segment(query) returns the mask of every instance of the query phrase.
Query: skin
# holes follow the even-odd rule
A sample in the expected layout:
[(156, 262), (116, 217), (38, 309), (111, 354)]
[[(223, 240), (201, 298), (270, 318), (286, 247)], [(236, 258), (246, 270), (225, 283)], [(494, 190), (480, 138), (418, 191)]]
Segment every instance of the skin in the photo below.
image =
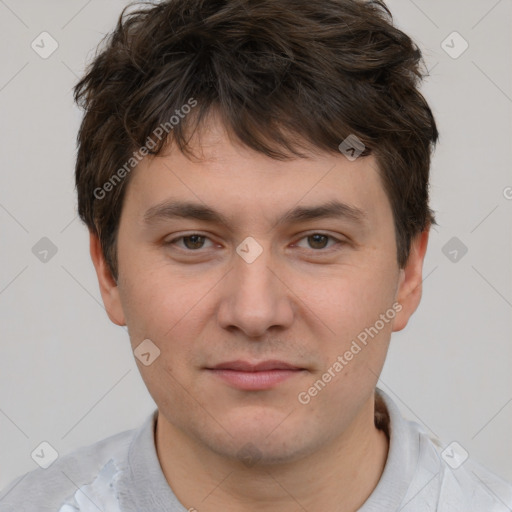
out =
[[(308, 159), (273, 160), (232, 140), (214, 116), (192, 140), (194, 151), (201, 149), (201, 160), (191, 160), (173, 147), (161, 157), (144, 159), (134, 171), (126, 193), (118, 234), (119, 281), (112, 279), (95, 235), (91, 234), (90, 248), (106, 310), (113, 323), (128, 326), (132, 349), (148, 338), (160, 349), (160, 355), (147, 367), (136, 360), (148, 389), (159, 408), (155, 441), (162, 471), (179, 500), (187, 507), (201, 511), (355, 511), (364, 503), (379, 481), (387, 458), (388, 438), (374, 426), (374, 392), (393, 331), (403, 330), (420, 301), (423, 262), (428, 241), (428, 228), (414, 239), (406, 268), (398, 269), (392, 212), (372, 155), (351, 162), (343, 154), (311, 153)], [(245, 391), (232, 387), (204, 368), (235, 359), (254, 361), (278, 359), (305, 369), (283, 382), (265, 391)], [(403, 309), (305, 406), (297, 400), (298, 393), (308, 390), (349, 347), (352, 341), (398, 301)], [(149, 227), (143, 220), (146, 210), (170, 198), (196, 202), (219, 211), (230, 220), (227, 226), (194, 219), (162, 219)], [(325, 218), (277, 225), (274, 219), (294, 207), (319, 205), (335, 199), (359, 208), (367, 214), (364, 227), (345, 218)], [(236, 248), (249, 235), (255, 239), (264, 251), (250, 264), (237, 254)], [(178, 238), (196, 233), (208, 238), (203, 240)], [(250, 463), (241, 455), (248, 451), (254, 455)], [(315, 232), (334, 238), (312, 239)]]

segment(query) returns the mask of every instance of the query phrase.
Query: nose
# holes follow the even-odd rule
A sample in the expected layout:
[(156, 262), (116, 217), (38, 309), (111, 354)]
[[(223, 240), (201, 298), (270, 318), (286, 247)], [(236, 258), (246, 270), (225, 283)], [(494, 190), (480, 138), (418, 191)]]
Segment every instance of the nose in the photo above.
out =
[(264, 249), (257, 259), (249, 263), (236, 254), (234, 260), (234, 266), (223, 281), (222, 297), (218, 312), (218, 321), (223, 328), (229, 330), (240, 330), (249, 338), (262, 338), (270, 329), (279, 331), (291, 326), (294, 317), (293, 294), (287, 286), (282, 270), (272, 260), (270, 249)]

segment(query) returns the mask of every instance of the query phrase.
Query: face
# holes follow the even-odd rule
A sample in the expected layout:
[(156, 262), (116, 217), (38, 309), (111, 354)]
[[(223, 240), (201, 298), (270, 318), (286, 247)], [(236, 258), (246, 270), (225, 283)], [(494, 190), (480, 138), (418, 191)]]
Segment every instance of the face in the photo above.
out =
[(96, 239), (92, 237), (91, 250), (107, 311), (115, 324), (127, 324), (133, 351), (145, 340), (146, 365), (136, 360), (144, 380), (159, 409), (159, 423), (186, 434), (193, 441), (223, 456), (238, 457), (251, 446), (264, 461), (289, 461), (313, 452), (350, 429), (372, 397), (393, 330), (402, 329), (420, 300), (422, 262), (428, 234), (416, 239), (407, 268), (399, 270), (397, 263), (393, 216), (372, 156), (349, 161), (344, 155), (316, 154), (307, 159), (279, 161), (232, 143), (218, 122), (211, 122), (201, 135), (201, 161), (190, 160), (174, 148), (161, 157), (139, 163), (128, 186), (119, 227), (117, 248), (119, 277), (117, 285), (109, 276)]

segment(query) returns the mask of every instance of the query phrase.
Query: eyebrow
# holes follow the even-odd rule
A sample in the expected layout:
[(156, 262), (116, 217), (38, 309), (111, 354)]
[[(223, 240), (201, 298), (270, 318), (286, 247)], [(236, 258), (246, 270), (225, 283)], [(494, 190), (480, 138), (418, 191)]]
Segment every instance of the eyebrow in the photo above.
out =
[[(187, 201), (167, 200), (148, 209), (143, 216), (144, 225), (151, 225), (165, 220), (176, 219), (192, 219), (229, 226), (229, 220), (221, 213), (203, 204)], [(323, 204), (311, 206), (298, 206), (286, 212), (275, 220), (275, 225), (290, 224), (306, 221), (328, 218), (336, 218), (345, 219), (363, 227), (367, 225), (368, 216), (365, 211), (357, 207), (335, 200)]]

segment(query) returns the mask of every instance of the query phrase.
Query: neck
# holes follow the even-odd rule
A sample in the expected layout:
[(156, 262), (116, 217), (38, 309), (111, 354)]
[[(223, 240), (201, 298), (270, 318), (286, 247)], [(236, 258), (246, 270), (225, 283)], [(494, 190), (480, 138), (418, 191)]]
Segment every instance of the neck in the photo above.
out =
[(314, 453), (299, 460), (285, 464), (248, 467), (237, 461), (229, 460), (212, 452), (166, 421), (160, 412), (157, 420), (156, 439), (157, 452), (164, 475), (176, 496), (190, 510), (201, 512), (212, 512), (220, 510), (227, 512), (247, 512), (257, 510), (261, 512), (289, 512), (302, 509), (311, 512), (334, 510), (341, 512), (352, 512), (359, 509), (375, 488), (383, 472), (388, 452), (388, 440), (386, 434), (374, 426), (374, 395), (346, 431)]

